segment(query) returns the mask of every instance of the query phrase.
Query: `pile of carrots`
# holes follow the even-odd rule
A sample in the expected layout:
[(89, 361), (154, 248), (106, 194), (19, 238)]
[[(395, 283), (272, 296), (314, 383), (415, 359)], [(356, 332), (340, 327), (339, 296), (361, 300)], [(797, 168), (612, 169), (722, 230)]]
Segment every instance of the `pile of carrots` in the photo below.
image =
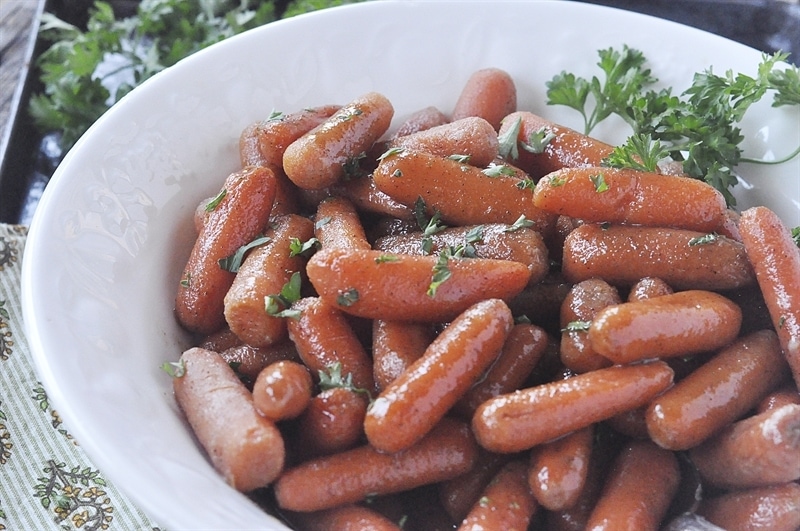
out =
[[(282, 518), (298, 529), (530, 529), (657, 530), (684, 512), (726, 529), (796, 530), (800, 521), (800, 253), (787, 227), (765, 206), (734, 214), (714, 187), (665, 168), (660, 174), (602, 166), (612, 146), (517, 108), (515, 84), (505, 71), (490, 68), (474, 72), (448, 116), (431, 106), (413, 114), (390, 133), (395, 111), (387, 97), (372, 91), (344, 105), (327, 105), (258, 121), (243, 131), (240, 142), (242, 169), (227, 177), (220, 194), (201, 203), (196, 212), (197, 239), (178, 285), (175, 305), (178, 322), (197, 337), (197, 346), (181, 354), (181, 372), (173, 379), (175, 397), (212, 463), (234, 488), (273, 499)], [(235, 268), (219, 265), (240, 252)], [(536, 135), (548, 139), (539, 149), (533, 146)]]

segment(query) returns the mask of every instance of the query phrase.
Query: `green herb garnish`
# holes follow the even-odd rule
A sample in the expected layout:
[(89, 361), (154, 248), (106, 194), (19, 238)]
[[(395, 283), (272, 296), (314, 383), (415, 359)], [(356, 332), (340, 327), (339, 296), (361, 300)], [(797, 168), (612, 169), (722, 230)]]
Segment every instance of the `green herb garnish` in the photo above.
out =
[(254, 248), (271, 241), (271, 238), (261, 235), (250, 242), (240, 247), (230, 256), (218, 260), (219, 266), (225, 270), (234, 273), (238, 272), (247, 252)]
[(800, 146), (784, 158), (774, 161), (755, 160), (743, 157), (741, 145), (743, 137), (739, 124), (748, 109), (768, 92), (773, 93), (773, 106), (800, 105), (800, 69), (796, 66), (783, 64), (789, 54), (779, 53), (763, 56), (755, 77), (729, 71), (720, 76), (709, 70), (695, 74), (691, 85), (679, 96), (672, 95), (671, 88), (658, 91), (648, 88), (657, 80), (652, 77), (641, 52), (625, 46), (622, 51), (611, 49), (599, 50), (600, 61), (598, 65), (605, 75), (602, 80), (595, 76), (589, 80), (563, 72), (547, 83), (548, 104), (568, 106), (578, 111), (584, 118), (585, 131), (588, 135), (598, 123), (613, 114), (622, 118), (632, 129), (632, 136), (622, 145), (616, 147), (606, 163), (613, 166), (652, 170), (660, 160), (678, 161), (687, 175), (707, 182), (722, 193), (729, 205), (735, 205), (735, 199), (729, 190), (738, 182), (733, 169), (741, 162), (774, 164), (786, 161), (800, 154)]
[(563, 332), (583, 332), (588, 331), (591, 325), (590, 321), (575, 320), (568, 323), (565, 327), (560, 330)]
[(337, 304), (341, 306), (347, 307), (351, 306), (356, 303), (359, 299), (359, 293), (355, 288), (351, 288), (337, 295)]
[(291, 276), (289, 281), (283, 286), (279, 294), (269, 295), (265, 297), (265, 310), (267, 314), (276, 317), (299, 319), (301, 311), (290, 308), (292, 304), (301, 298), (302, 279), (299, 272), (294, 272)]

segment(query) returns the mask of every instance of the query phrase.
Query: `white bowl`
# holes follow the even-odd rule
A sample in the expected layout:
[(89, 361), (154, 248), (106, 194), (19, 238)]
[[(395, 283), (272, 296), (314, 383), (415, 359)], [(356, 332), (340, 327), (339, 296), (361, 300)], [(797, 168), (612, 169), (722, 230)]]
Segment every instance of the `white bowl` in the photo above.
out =
[[(545, 82), (564, 69), (586, 76), (596, 73), (597, 49), (627, 45), (644, 51), (663, 85), (687, 88), (693, 73), (713, 65), (717, 73), (729, 69), (753, 74), (762, 54), (749, 48), (703, 32), (647, 16), (574, 2), (507, 2), (489, 0), (469, 2), (381, 1), (335, 8), (274, 23), (230, 39), (186, 59), (133, 91), (97, 122), (66, 157), (48, 187), (32, 223), (23, 267), (23, 303), (28, 335), (42, 382), (68, 427), (98, 467), (159, 524), (171, 529), (285, 529), (249, 500), (226, 485), (197, 446), (173, 401), (170, 378), (159, 368), (164, 361), (177, 359), (188, 340), (172, 318), (175, 286), (193, 241), (192, 212), (201, 199), (213, 194), (238, 163), (237, 140), (242, 128), (275, 110), (290, 111), (325, 103), (343, 103), (367, 91), (381, 91), (396, 105), (395, 123), (422, 106), (433, 105), (448, 113), (468, 76), (477, 69), (494, 65), (512, 73), (519, 90), (519, 106), (579, 128), (577, 112), (544, 106)], [(741, 207), (768, 203), (792, 226), (800, 225), (800, 159), (777, 167), (742, 167), (747, 183), (735, 191)], [(773, 109), (766, 103), (745, 122), (748, 156), (787, 153), (800, 142), (799, 110)], [(624, 139), (624, 130), (615, 123), (596, 132), (612, 142)]]

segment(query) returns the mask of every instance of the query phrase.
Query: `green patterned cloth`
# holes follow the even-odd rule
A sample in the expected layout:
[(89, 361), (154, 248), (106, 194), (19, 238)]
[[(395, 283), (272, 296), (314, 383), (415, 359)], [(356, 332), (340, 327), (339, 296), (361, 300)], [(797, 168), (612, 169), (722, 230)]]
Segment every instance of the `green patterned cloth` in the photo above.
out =
[(157, 526), (125, 496), (106, 480), (63, 426), (57, 411), (50, 407), (45, 389), (38, 380), (24, 331), (20, 298), (21, 264), (28, 229), (24, 226), (0, 224), (0, 530), (17, 531), (57, 529), (62, 530), (159, 530)]

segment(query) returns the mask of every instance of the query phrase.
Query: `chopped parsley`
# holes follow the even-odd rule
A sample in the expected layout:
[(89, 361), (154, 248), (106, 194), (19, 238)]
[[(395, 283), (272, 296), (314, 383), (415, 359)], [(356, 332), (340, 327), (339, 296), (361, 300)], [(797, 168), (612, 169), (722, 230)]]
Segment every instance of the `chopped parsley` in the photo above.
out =
[(233, 273), (237, 273), (248, 251), (254, 248), (269, 242), (272, 239), (266, 236), (260, 235), (250, 242), (238, 248), (232, 255), (218, 260), (219, 266), (225, 270)]

